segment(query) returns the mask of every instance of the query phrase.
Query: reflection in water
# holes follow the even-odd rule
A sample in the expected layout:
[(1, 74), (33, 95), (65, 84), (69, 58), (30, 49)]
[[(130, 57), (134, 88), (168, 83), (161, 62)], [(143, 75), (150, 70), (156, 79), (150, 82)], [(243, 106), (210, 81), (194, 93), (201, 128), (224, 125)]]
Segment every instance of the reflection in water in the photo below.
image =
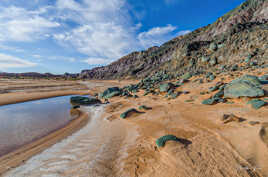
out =
[(14, 104), (12, 105), (0, 106), (0, 156), (13, 150), (18, 147), (30, 142), (56, 130), (64, 126), (69, 122), (75, 117), (77, 117), (76, 111), (72, 111), (71, 115), (70, 112), (71, 106), (69, 102), (71, 96), (66, 96), (62, 97), (58, 97), (22, 103)]

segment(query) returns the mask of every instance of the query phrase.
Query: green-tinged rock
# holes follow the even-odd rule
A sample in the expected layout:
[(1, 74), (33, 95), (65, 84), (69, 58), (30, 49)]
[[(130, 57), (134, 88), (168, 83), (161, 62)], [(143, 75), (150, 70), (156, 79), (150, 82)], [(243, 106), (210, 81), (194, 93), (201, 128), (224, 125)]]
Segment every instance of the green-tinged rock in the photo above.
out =
[(239, 66), (238, 65), (234, 65), (231, 67), (231, 71), (237, 71)]
[(80, 105), (76, 105), (72, 106), (72, 109), (76, 109), (80, 108)]
[(214, 66), (215, 65), (218, 63), (217, 60), (217, 58), (215, 57), (213, 58), (209, 61), (210, 65)]
[(268, 75), (262, 75), (264, 76), (260, 76), (259, 79), (262, 85), (263, 84), (267, 84), (268, 80)]
[(245, 75), (241, 77), (232, 81), (231, 83), (233, 83), (241, 81), (245, 81), (250, 83), (256, 86), (260, 87), (261, 85), (261, 83), (258, 77), (250, 75)]
[(115, 96), (119, 96), (121, 93), (121, 92), (120, 88), (116, 87), (114, 87), (106, 89), (103, 93), (99, 94), (99, 98), (101, 98), (106, 99), (111, 98)]
[(182, 77), (181, 75), (181, 79), (183, 79), (187, 80), (191, 78), (192, 76), (193, 75), (189, 72), (187, 73), (185, 73)]
[(225, 86), (224, 91), (224, 97), (227, 98), (231, 98), (248, 97), (259, 97), (264, 96), (264, 91), (261, 87), (261, 84), (259, 80), (256, 76), (245, 75), (233, 81)]
[(160, 92), (167, 92), (171, 89), (175, 87), (174, 86), (172, 83), (162, 83), (164, 84), (160, 84), (159, 88)]
[(133, 108), (131, 109), (130, 109), (121, 114), (120, 117), (123, 119), (127, 118), (130, 114), (135, 113), (140, 113), (140, 112)]
[(143, 95), (143, 96), (147, 96), (150, 92), (151, 91), (146, 91)]
[(156, 145), (159, 147), (164, 147), (166, 142), (169, 141), (173, 141), (180, 142), (180, 139), (173, 135), (167, 135), (163, 136), (156, 140)]
[(207, 93), (203, 91), (204, 92), (200, 92), (200, 95), (204, 95), (207, 94)]
[(209, 48), (211, 49), (209, 50), (215, 51), (219, 48), (218, 47), (216, 43), (211, 43)]
[(209, 88), (209, 92), (213, 92), (219, 89), (219, 86), (214, 86)]
[(178, 92), (174, 93), (174, 92), (170, 94), (170, 98), (175, 99), (179, 96), (179, 93)]
[(215, 98), (219, 98), (224, 96), (224, 91), (222, 90), (218, 91), (213, 97)]
[(101, 101), (93, 97), (88, 98), (90, 97), (75, 96), (76, 97), (72, 97), (71, 96), (70, 101), (73, 106), (84, 105), (89, 105), (101, 103)]
[(185, 100), (185, 102), (194, 102), (194, 100), (192, 99), (188, 100)]
[(207, 105), (212, 105), (216, 103), (215, 99), (211, 98), (209, 99), (205, 99), (207, 100), (202, 101), (202, 104)]
[(257, 109), (259, 109), (267, 104), (268, 103), (264, 101), (259, 99), (254, 99), (250, 100), (247, 104), (251, 104), (252, 108)]
[(204, 62), (209, 62), (210, 60), (210, 58), (205, 56), (202, 56), (201, 61)]
[(210, 75), (209, 78), (211, 81), (214, 80), (215, 80), (216, 76), (212, 75)]
[(141, 105), (141, 107), (140, 105), (138, 109), (143, 110), (151, 110), (152, 108), (153, 107), (148, 107), (144, 105)]

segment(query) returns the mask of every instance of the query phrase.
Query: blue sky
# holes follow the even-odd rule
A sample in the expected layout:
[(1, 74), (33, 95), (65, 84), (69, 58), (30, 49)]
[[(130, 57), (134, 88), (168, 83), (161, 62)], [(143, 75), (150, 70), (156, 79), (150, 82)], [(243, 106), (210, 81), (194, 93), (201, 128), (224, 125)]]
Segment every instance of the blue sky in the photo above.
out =
[(0, 0), (0, 71), (5, 72), (49, 72), (58, 74), (66, 72), (77, 73), (84, 69), (88, 69), (97, 66), (108, 64), (125, 55), (133, 51), (142, 50), (155, 45), (160, 45), (176, 36), (185, 34), (198, 28), (214, 22), (218, 18), (245, 1), (243, 0), (226, 0), (222, 1), (208, 0), (201, 1), (193, 0), (33, 0), (29, 1), (21, 0)]

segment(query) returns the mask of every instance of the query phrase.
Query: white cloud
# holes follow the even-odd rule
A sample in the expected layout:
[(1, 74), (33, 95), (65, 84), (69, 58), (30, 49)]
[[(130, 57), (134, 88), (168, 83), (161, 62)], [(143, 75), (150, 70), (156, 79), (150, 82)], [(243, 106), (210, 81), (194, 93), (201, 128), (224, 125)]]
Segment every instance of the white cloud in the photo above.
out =
[(37, 65), (38, 64), (25, 60), (24, 60), (20, 58), (14, 56), (3, 54), (0, 53), (0, 67), (1, 71), (3, 69), (13, 68), (17, 68), (32, 67)]
[(60, 26), (60, 24), (56, 22), (52, 21), (49, 20), (41, 16), (40, 17), (40, 13), (44, 13), (45, 12), (44, 8), (36, 11), (28, 11), (23, 8), (11, 6), (9, 7), (1, 7), (0, 10), (0, 29), (1, 27), (0, 36), (0, 41), (31, 41), (36, 40), (41, 38), (45, 38), (47, 33), (51, 31), (51, 29), (55, 28)]
[(177, 32), (177, 34), (175, 35), (180, 36), (187, 34), (191, 32), (191, 30), (185, 30)]
[(164, 27), (155, 27), (147, 31), (143, 32), (138, 35), (138, 39), (141, 44), (146, 48), (153, 46), (158, 46), (167, 41), (173, 37), (176, 37), (170, 33), (174, 32), (177, 28), (177, 27), (170, 25), (168, 25)]
[(105, 65), (110, 63), (111, 61), (106, 59), (100, 58), (89, 58), (82, 61), (90, 65)]
[[(4, 49), (5, 45), (1, 47), (1, 43), (8, 42), (30, 42), (35, 41), (40, 42), (39, 39), (45, 39), (52, 38), (60, 45), (67, 48), (66, 50), (70, 49), (79, 54), (85, 54), (89, 58), (83, 61), (93, 65), (100, 64), (107, 64), (135, 50), (139, 50), (156, 45), (160, 45), (165, 42), (174, 37), (177, 29), (175, 26), (169, 25), (162, 27), (156, 27), (144, 32), (138, 33), (142, 26), (142, 23), (134, 24), (133, 20), (128, 11), (129, 5), (126, 0), (82, 0), (78, 1), (74, 0), (55, 0), (55, 4), (49, 5), (48, 0), (45, 4), (44, 1), (35, 0), (35, 5), (27, 9), (28, 5), (22, 6), (0, 6), (0, 49), (8, 50), (12, 47)], [(36, 55), (30, 51), (35, 59), (41, 59), (54, 60), (52, 59), (70, 62), (78, 61), (75, 58), (63, 56), (59, 57), (47, 57)], [(188, 31), (183, 31), (176, 34), (180, 35), (184, 34)], [(168, 2), (177, 0), (164, 0)], [(41, 42), (42, 47), (48, 44), (46, 42), (43, 46)], [(40, 49), (40, 46), (35, 47)]]
[(126, 11), (124, 10), (125, 0), (85, 0), (80, 4), (74, 1), (64, 0), (57, 0), (57, 6), (60, 11), (64, 13), (61, 17), (66, 20), (67, 19), (71, 20), (79, 24), (76, 28), (72, 28), (69, 30), (62, 33), (55, 34), (54, 37), (59, 43), (65, 46), (68, 45), (73, 47), (77, 49), (80, 53), (86, 54), (92, 58), (107, 58), (111, 60), (115, 60), (133, 50), (136, 44), (134, 31), (142, 25), (137, 25), (137, 28), (131, 26), (129, 17)]

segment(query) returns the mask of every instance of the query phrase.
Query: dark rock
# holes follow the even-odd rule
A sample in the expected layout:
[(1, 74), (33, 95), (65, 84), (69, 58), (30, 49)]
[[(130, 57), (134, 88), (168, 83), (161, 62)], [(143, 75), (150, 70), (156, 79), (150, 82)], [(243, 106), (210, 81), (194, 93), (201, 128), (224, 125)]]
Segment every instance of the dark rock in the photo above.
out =
[(185, 73), (182, 77), (181, 75), (181, 79), (189, 80), (192, 76), (193, 75), (189, 72), (187, 73)]
[(153, 107), (148, 107), (144, 105), (141, 105), (141, 107), (140, 105), (138, 109), (143, 110), (151, 110), (152, 108)]
[(241, 117), (236, 116), (233, 114), (227, 115), (229, 114), (224, 114), (221, 119), (221, 122), (222, 120), (224, 124), (235, 121), (236, 122), (242, 122), (246, 120), (243, 118), (239, 118)]
[(72, 97), (71, 96), (70, 101), (73, 106), (82, 105), (88, 105), (97, 104), (101, 103), (101, 101), (93, 97), (88, 98), (90, 97), (74, 96), (76, 97)]
[(209, 62), (210, 60), (210, 58), (205, 56), (204, 55), (201, 59), (202, 62)]
[(214, 66), (215, 65), (218, 63), (217, 60), (217, 58), (215, 57), (213, 58), (209, 61), (210, 65)]
[(248, 123), (253, 126), (254, 125), (260, 124), (260, 122), (258, 121), (249, 121)]
[(104, 91), (104, 92), (99, 94), (99, 98), (103, 99), (102, 98), (106, 99), (111, 98), (115, 96), (119, 96), (121, 93), (121, 92), (120, 88), (116, 87), (111, 87), (113, 88), (109, 88)]
[(252, 108), (257, 109), (259, 109), (267, 104), (268, 103), (264, 101), (259, 99), (254, 99), (250, 100), (247, 104), (251, 104)]
[(207, 105), (212, 105), (216, 103), (216, 100), (212, 98), (208, 99), (207, 99), (203, 101), (202, 100), (202, 104)]
[(214, 43), (211, 43), (209, 48), (210, 48), (211, 51), (216, 51), (218, 48), (217, 44), (213, 42)]
[(127, 118), (129, 116), (134, 113), (142, 113), (138, 111), (137, 110), (133, 108), (131, 109), (130, 109), (121, 114), (120, 117), (123, 119)]
[(224, 97), (226, 98), (230, 98), (249, 97), (257, 97), (264, 96), (264, 91), (261, 87), (261, 84), (257, 77), (248, 75), (247, 75), (240, 77), (241, 78), (232, 81), (231, 83), (227, 84), (225, 88), (224, 89)]
[(80, 105), (76, 105), (72, 106), (72, 109), (76, 109), (80, 108)]
[(191, 141), (185, 139), (177, 138), (176, 136), (172, 135), (167, 135), (163, 136), (157, 139), (156, 141), (156, 145), (159, 147), (164, 147), (166, 142), (168, 141), (172, 141), (179, 142), (185, 145), (191, 144)]
[(210, 75), (209, 78), (211, 81), (214, 80), (215, 80), (216, 76), (212, 75)]
[(160, 92), (167, 92), (171, 89), (174, 88), (174, 84), (170, 83), (163, 83), (165, 84), (160, 84), (159, 88)]

